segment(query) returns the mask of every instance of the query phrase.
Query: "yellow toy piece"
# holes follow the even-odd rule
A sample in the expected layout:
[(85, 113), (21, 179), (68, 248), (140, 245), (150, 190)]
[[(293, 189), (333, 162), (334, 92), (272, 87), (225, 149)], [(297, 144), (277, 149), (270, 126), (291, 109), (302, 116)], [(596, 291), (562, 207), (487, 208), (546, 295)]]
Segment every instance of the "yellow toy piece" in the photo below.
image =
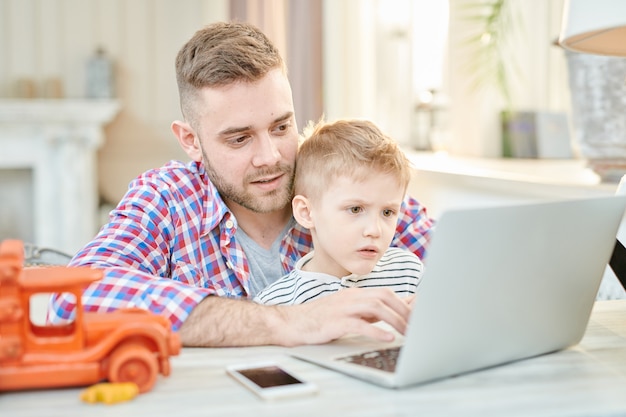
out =
[(102, 402), (106, 404), (112, 404), (131, 400), (139, 394), (139, 390), (137, 384), (130, 382), (126, 382), (122, 383), (98, 383), (87, 388), (81, 392), (81, 400), (88, 403)]

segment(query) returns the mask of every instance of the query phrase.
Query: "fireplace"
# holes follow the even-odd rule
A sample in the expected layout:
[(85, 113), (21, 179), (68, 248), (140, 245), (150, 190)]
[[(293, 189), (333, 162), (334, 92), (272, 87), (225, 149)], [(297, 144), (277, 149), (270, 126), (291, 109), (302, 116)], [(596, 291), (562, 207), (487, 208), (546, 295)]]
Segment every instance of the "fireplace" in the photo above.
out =
[(95, 235), (98, 227), (98, 203), (96, 153), (104, 140), (103, 128), (119, 111), (119, 103), (115, 100), (46, 99), (26, 100), (0, 100), (0, 217), (0, 239), (18, 238), (40, 246), (53, 248), (73, 254)]

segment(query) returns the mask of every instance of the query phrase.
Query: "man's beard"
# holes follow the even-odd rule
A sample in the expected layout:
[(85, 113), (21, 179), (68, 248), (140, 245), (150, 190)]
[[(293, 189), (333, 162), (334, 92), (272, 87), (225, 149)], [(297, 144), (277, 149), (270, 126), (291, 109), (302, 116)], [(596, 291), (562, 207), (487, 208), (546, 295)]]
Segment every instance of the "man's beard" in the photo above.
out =
[[(293, 182), (294, 170), (292, 165), (279, 164), (272, 168), (268, 168), (255, 172), (253, 176), (249, 175), (241, 180), (241, 189), (232, 183), (228, 183), (223, 176), (218, 173), (210, 164), (203, 148), (203, 163), (208, 176), (211, 181), (225, 201), (231, 201), (251, 211), (258, 213), (267, 213), (278, 210), (282, 210), (286, 205), (290, 204), (293, 197)], [(263, 196), (256, 196), (246, 191), (245, 185), (258, 178), (269, 176), (274, 176), (281, 173), (285, 174), (289, 180), (286, 187), (280, 188), (267, 193)]]

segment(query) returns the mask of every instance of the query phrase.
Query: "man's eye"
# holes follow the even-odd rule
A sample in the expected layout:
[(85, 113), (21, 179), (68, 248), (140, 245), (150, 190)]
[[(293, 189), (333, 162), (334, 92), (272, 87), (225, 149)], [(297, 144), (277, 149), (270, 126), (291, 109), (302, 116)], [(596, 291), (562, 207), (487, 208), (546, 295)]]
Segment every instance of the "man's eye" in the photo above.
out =
[(289, 127), (290, 127), (290, 123), (285, 123), (280, 125), (279, 125), (274, 129), (275, 131), (280, 133), (288, 131)]
[(228, 141), (232, 145), (240, 145), (246, 142), (249, 138), (248, 134), (244, 136), (236, 137)]

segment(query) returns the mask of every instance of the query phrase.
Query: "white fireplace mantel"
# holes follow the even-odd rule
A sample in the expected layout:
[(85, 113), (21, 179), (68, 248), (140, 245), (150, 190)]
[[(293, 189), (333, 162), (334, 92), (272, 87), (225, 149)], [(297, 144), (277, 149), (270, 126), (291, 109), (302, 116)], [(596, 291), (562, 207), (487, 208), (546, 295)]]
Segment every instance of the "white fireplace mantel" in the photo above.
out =
[(0, 99), (0, 174), (2, 169), (19, 169), (24, 168), (32, 170), (34, 244), (50, 247), (73, 253), (82, 247), (97, 232), (98, 204), (96, 153), (104, 141), (103, 127), (114, 118), (121, 107), (117, 100), (50, 99), (20, 100)]

